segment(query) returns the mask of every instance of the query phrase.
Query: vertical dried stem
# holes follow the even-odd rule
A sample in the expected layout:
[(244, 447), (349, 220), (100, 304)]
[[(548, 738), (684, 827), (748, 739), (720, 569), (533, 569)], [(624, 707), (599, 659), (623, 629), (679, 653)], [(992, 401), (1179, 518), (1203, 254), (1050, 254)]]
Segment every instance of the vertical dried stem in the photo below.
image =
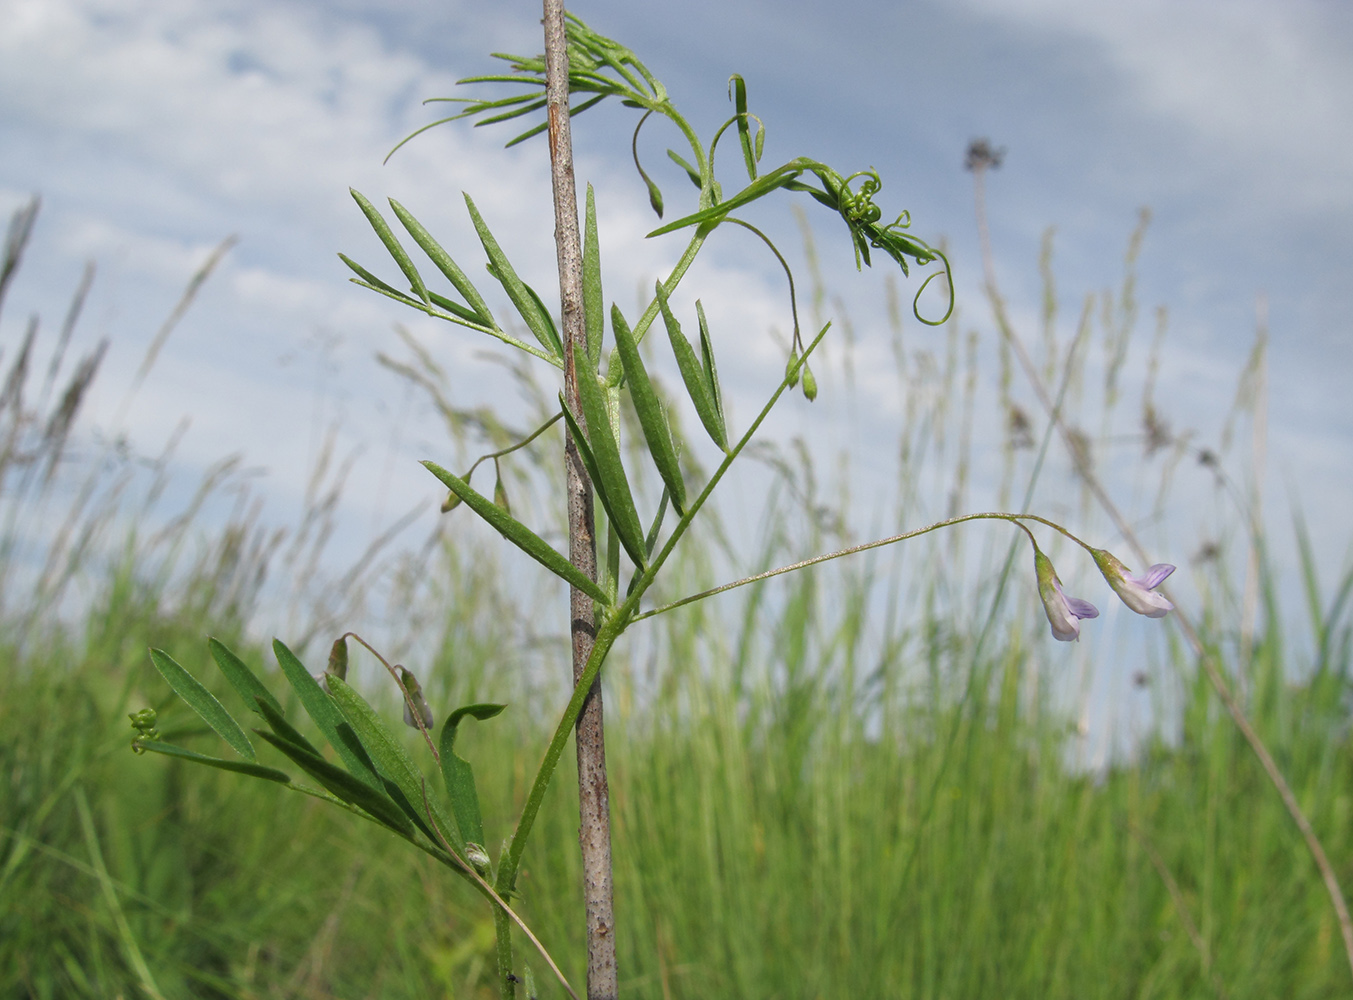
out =
[[(588, 949), (587, 993), (590, 1000), (608, 1000), (617, 996), (608, 797), (601, 691), (599, 678), (585, 701), (576, 726), (580, 816), (579, 837), (583, 866)], [(581, 412), (577, 386), (576, 358), (587, 359), (582, 294), (582, 256), (571, 145), (568, 56), (562, 0), (544, 0), (547, 104), (565, 354), (565, 399), (574, 412)], [(596, 548), (593, 516), (592, 488), (572, 440), (566, 435), (565, 457), (567, 484), (570, 560), (590, 578), (596, 579)], [(596, 639), (596, 622), (592, 599), (574, 587), (571, 592), (571, 633), (574, 683), (580, 679)], [(595, 377), (586, 367), (580, 377)]]

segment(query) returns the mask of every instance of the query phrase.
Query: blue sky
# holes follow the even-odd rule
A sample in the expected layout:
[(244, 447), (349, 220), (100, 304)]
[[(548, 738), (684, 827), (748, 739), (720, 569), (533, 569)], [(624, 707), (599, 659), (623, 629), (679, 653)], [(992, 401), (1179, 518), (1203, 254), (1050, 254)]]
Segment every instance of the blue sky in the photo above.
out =
[[(1333, 3), (1087, 2), (1080, 0), (801, 3), (730, 0), (665, 5), (601, 0), (575, 8), (594, 27), (636, 49), (707, 138), (728, 113), (724, 81), (738, 71), (769, 130), (766, 163), (812, 154), (849, 171), (875, 165), (884, 176), (884, 210), (909, 208), (919, 235), (951, 246), (963, 325), (991, 331), (980, 283), (970, 175), (961, 168), (966, 143), (983, 135), (1008, 152), (987, 186), (998, 272), (1017, 319), (1033, 332), (1039, 307), (1038, 245), (1045, 228), (1055, 225), (1058, 292), (1069, 325), (1085, 293), (1118, 286), (1126, 240), (1142, 206), (1154, 212), (1140, 263), (1141, 340), (1148, 341), (1155, 305), (1169, 307), (1159, 401), (1175, 428), (1196, 428), (1196, 444), (1215, 446), (1254, 332), (1257, 297), (1266, 297), (1269, 327), (1268, 511), (1285, 533), (1288, 489), (1299, 491), (1328, 579), (1347, 566), (1353, 501), (1353, 408), (1346, 402), (1353, 357), (1353, 8)], [(535, 287), (552, 290), (548, 175), (543, 142), (502, 151), (502, 131), (439, 128), (380, 164), (392, 145), (432, 115), (420, 99), (455, 94), (454, 79), (493, 68), (486, 52), (540, 50), (539, 12), (533, 4), (335, 0), (0, 0), (0, 212), (39, 192), (45, 204), (30, 258), (0, 321), (7, 352), (34, 310), (55, 326), (87, 258), (100, 267), (82, 335), (115, 339), (93, 415), (109, 421), (150, 338), (207, 252), (230, 232), (241, 238), (172, 339), (119, 429), (144, 451), (157, 452), (184, 414), (194, 421), (179, 455), (196, 468), (238, 449), (262, 469), (279, 518), (298, 508), (313, 451), (330, 423), (382, 473), (358, 478), (348, 497), (354, 522), (373, 529), (433, 489), (413, 462), (444, 445), (434, 420), (370, 362), (375, 350), (399, 351), (391, 325), (404, 322), (464, 378), (466, 394), (507, 390), (474, 354), (484, 345), (430, 325), (347, 283), (337, 250), (378, 266), (382, 254), (346, 190), (401, 199), (458, 255), (477, 257), (458, 192), (468, 190)], [(600, 190), (609, 291), (625, 303), (670, 260), (673, 245), (641, 242), (653, 219), (629, 166), (627, 117), (600, 109), (576, 120), (579, 174)], [(728, 342), (730, 391), (746, 411), (783, 355), (768, 329), (786, 329), (782, 278), (771, 263), (730, 238), (692, 278), (723, 329), (750, 331)], [(849, 438), (886, 445), (888, 419), (901, 412), (890, 381), (869, 381), (869, 358), (887, 356), (886, 337), (868, 332), (881, 316), (881, 274), (856, 276), (840, 224), (814, 218), (829, 283), (849, 298), (866, 370), (851, 421), (797, 408), (773, 434), (821, 433), (828, 449)], [(784, 212), (767, 224), (794, 246), (793, 220)], [(690, 190), (670, 172), (661, 176), (670, 201)], [(1187, 503), (1175, 541), (1191, 546)]]

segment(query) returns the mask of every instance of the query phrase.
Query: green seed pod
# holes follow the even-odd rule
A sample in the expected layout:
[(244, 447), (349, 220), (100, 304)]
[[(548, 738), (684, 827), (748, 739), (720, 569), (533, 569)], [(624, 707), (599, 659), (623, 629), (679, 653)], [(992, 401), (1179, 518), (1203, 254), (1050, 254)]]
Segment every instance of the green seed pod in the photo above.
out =
[(504, 482), (499, 471), (495, 483), (493, 500), (494, 504), (506, 513), (510, 514), (511, 510)]
[(810, 402), (816, 399), (818, 392), (818, 386), (814, 375), (809, 367), (805, 365), (802, 370), (802, 384), (803, 394)]
[(792, 348), (786, 367), (786, 375), (788, 378), (788, 384), (791, 389), (798, 384), (800, 372), (795, 371), (795, 366), (798, 360), (798, 355), (797, 350)]
[(441, 505), (440, 509), (442, 513), (447, 513), (459, 506), (462, 501), (460, 497), (456, 493), (448, 491), (448, 497)]

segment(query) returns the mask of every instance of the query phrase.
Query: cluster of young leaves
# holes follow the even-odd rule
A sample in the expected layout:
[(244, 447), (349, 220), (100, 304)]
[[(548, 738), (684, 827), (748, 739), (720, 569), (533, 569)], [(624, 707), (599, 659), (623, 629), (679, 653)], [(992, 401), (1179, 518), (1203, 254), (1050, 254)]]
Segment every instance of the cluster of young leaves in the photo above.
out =
[[(637, 149), (638, 132), (653, 113), (666, 117), (681, 131), (690, 148), (691, 161), (670, 148), (666, 155), (683, 170), (700, 193), (698, 210), (652, 231), (650, 237), (693, 227), (713, 227), (731, 218), (731, 213), (780, 188), (805, 193), (838, 213), (850, 231), (858, 268), (871, 263), (870, 248), (881, 249), (908, 274), (910, 260), (922, 266), (941, 260), (945, 269), (930, 276), (918, 291), (913, 306), (917, 319), (935, 326), (946, 321), (953, 307), (953, 288), (948, 263), (942, 252), (909, 232), (910, 214), (904, 210), (891, 223), (883, 224), (883, 211), (872, 199), (883, 188), (880, 176), (873, 168), (844, 175), (822, 161), (799, 156), (768, 172), (758, 172), (765, 144), (765, 124), (748, 110), (744, 78), (734, 75), (730, 80), (730, 96), (736, 112), (715, 134), (707, 153), (690, 125), (673, 105), (666, 90), (630, 49), (592, 30), (577, 17), (569, 13), (567, 27), (571, 93), (593, 95), (570, 109), (570, 116), (580, 114), (610, 96), (645, 113), (636, 128), (633, 143), (635, 166), (648, 188), (651, 205), (661, 219), (665, 205), (660, 188), (640, 164)], [(458, 81), (462, 84), (507, 83), (526, 87), (528, 91), (499, 98), (437, 98), (432, 101), (466, 104), (465, 110), (434, 122), (415, 133), (461, 118), (473, 118), (477, 126), (501, 123), (533, 114), (544, 109), (545, 57), (494, 54), (511, 65), (511, 73), (474, 76)], [(735, 126), (749, 183), (726, 199), (714, 173), (715, 150), (723, 133)], [(930, 280), (942, 274), (948, 284), (949, 309), (937, 321), (922, 318), (916, 303)], [(547, 122), (541, 120), (514, 137), (506, 145), (513, 146), (547, 129)]]
[[(320, 683), (280, 639), (272, 643), (277, 662), (301, 706), (339, 759), (333, 762), (288, 719), (281, 700), (261, 682), (250, 666), (214, 637), (208, 641), (211, 657), (242, 700), (263, 722), (251, 731), (322, 787), (323, 792), (296, 784), (288, 772), (259, 763), (253, 743), (242, 725), (201, 682), (163, 650), (151, 649), (151, 661), (173, 690), (243, 759), (237, 760), (214, 757), (164, 742), (154, 730), (154, 719), (132, 718), (138, 733), (133, 749), (158, 753), (283, 784), (352, 809), (422, 849), (474, 883), (474, 857), (483, 854), (484, 837), (478, 796), (469, 764), (453, 752), (459, 722), (467, 716), (483, 720), (499, 714), (505, 705), (480, 704), (461, 707), (449, 715), (441, 730), (439, 760), (448, 809), (436, 791), (427, 788), (422, 772), (373, 707), (346, 682), (346, 643), (340, 638)], [(426, 707), (411, 676), (402, 682), (407, 703), (405, 719), (426, 721)]]

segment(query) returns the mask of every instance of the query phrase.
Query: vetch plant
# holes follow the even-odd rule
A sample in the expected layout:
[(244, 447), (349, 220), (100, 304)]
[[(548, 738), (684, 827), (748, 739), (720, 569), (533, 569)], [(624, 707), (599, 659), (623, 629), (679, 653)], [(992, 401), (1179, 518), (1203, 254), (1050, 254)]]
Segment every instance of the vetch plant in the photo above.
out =
[[(778, 192), (805, 194), (837, 215), (847, 229), (857, 266), (871, 265), (879, 251), (903, 270), (939, 264), (917, 291), (912, 310), (922, 322), (939, 326), (953, 310), (953, 282), (945, 255), (913, 234), (905, 210), (888, 222), (877, 202), (884, 183), (876, 169), (842, 173), (822, 161), (801, 156), (764, 171), (765, 126), (748, 108), (745, 83), (735, 75), (728, 86), (734, 112), (706, 145), (635, 53), (564, 13), (557, 0), (546, 0), (544, 57), (503, 56), (510, 70), (461, 82), (524, 87), (507, 97), (447, 98), (467, 106), (427, 128), (468, 117), (480, 125), (527, 119), (509, 146), (549, 131), (561, 293), (558, 313), (523, 280), (470, 195), (464, 201), (489, 271), (532, 340), (513, 335), (463, 268), (403, 205), (391, 198), (389, 208), (402, 234), (367, 197), (352, 195), (403, 278), (402, 288), (342, 254), (357, 283), (429, 316), (487, 335), (559, 371), (559, 410), (519, 443), (484, 456), (461, 475), (430, 460), (423, 464), (449, 492), (443, 512), (464, 506), (569, 587), (574, 689), (558, 720), (513, 831), (496, 858), (490, 848), (499, 839), (485, 830), (472, 766), (455, 750), (459, 729), (469, 719), (486, 723), (504, 710), (499, 704), (469, 704), (448, 713), (440, 729), (414, 675), (349, 632), (334, 642), (326, 671), (314, 676), (283, 642), (273, 642), (279, 667), (328, 751), (297, 729), (278, 698), (239, 657), (213, 638), (211, 657), (260, 722), (252, 731), (319, 787), (294, 782), (291, 773), (260, 763), (247, 732), (204, 686), (165, 652), (153, 650), (151, 661), (171, 686), (242, 759), (232, 761), (165, 744), (146, 712), (134, 715), (135, 747), (265, 779), (323, 799), (387, 828), (473, 885), (494, 910), (499, 989), (508, 998), (531, 981), (529, 966), (514, 954), (512, 924), (516, 923), (571, 995), (576, 995), (547, 951), (511, 909), (525, 850), (548, 787), (571, 734), (576, 734), (588, 956), (587, 996), (617, 995), (607, 790), (600, 673), (617, 640), (636, 622), (748, 583), (973, 520), (998, 518), (1018, 525), (1034, 546), (1037, 585), (1056, 639), (1076, 639), (1082, 622), (1098, 614), (1090, 603), (1067, 596), (1026, 522), (1048, 525), (1091, 552), (1111, 586), (1133, 610), (1159, 618), (1171, 605), (1152, 590), (1170, 571), (1161, 565), (1136, 579), (1113, 557), (1042, 517), (994, 512), (963, 515), (899, 535), (823, 555), (644, 610), (644, 598), (720, 483), (786, 391), (798, 387), (811, 402), (819, 391), (809, 361), (832, 324), (806, 339), (799, 328), (791, 269), (769, 238), (736, 213)], [(633, 159), (660, 219), (668, 202), (638, 157), (638, 136), (650, 119), (666, 119), (682, 142), (667, 154), (696, 188), (692, 209), (648, 235), (685, 234), (685, 247), (633, 322), (604, 297), (594, 191), (587, 187), (580, 233), (572, 169), (570, 118), (610, 97), (641, 113), (631, 141)], [(765, 243), (788, 274), (794, 335), (783, 376), (749, 425), (735, 428), (724, 409), (711, 322), (698, 301), (694, 318), (678, 316), (671, 298), (707, 241), (725, 224), (748, 229)], [(510, 510), (499, 463), (559, 423), (565, 459), (569, 552), (562, 553)], [(656, 328), (664, 334), (688, 402), (721, 458), (703, 483), (679, 461), (684, 448), (639, 348)], [(346, 680), (349, 636), (378, 658), (399, 688), (406, 724), (418, 730), (441, 776), (440, 790), (430, 784), (396, 732)], [(664, 486), (656, 510), (640, 512), (632, 485), (645, 471), (623, 457), (621, 407), (632, 407), (648, 461)], [(735, 134), (744, 180), (720, 182), (714, 167), (719, 143)], [(919, 296), (940, 275), (949, 290), (943, 316), (923, 318)], [(478, 465), (490, 459), (496, 468), (493, 496), (480, 493), (469, 482)], [(405, 244), (408, 239), (451, 287), (436, 291)], [(596, 538), (604, 537), (604, 561), (597, 563)], [(585, 98), (570, 109), (569, 94)]]

